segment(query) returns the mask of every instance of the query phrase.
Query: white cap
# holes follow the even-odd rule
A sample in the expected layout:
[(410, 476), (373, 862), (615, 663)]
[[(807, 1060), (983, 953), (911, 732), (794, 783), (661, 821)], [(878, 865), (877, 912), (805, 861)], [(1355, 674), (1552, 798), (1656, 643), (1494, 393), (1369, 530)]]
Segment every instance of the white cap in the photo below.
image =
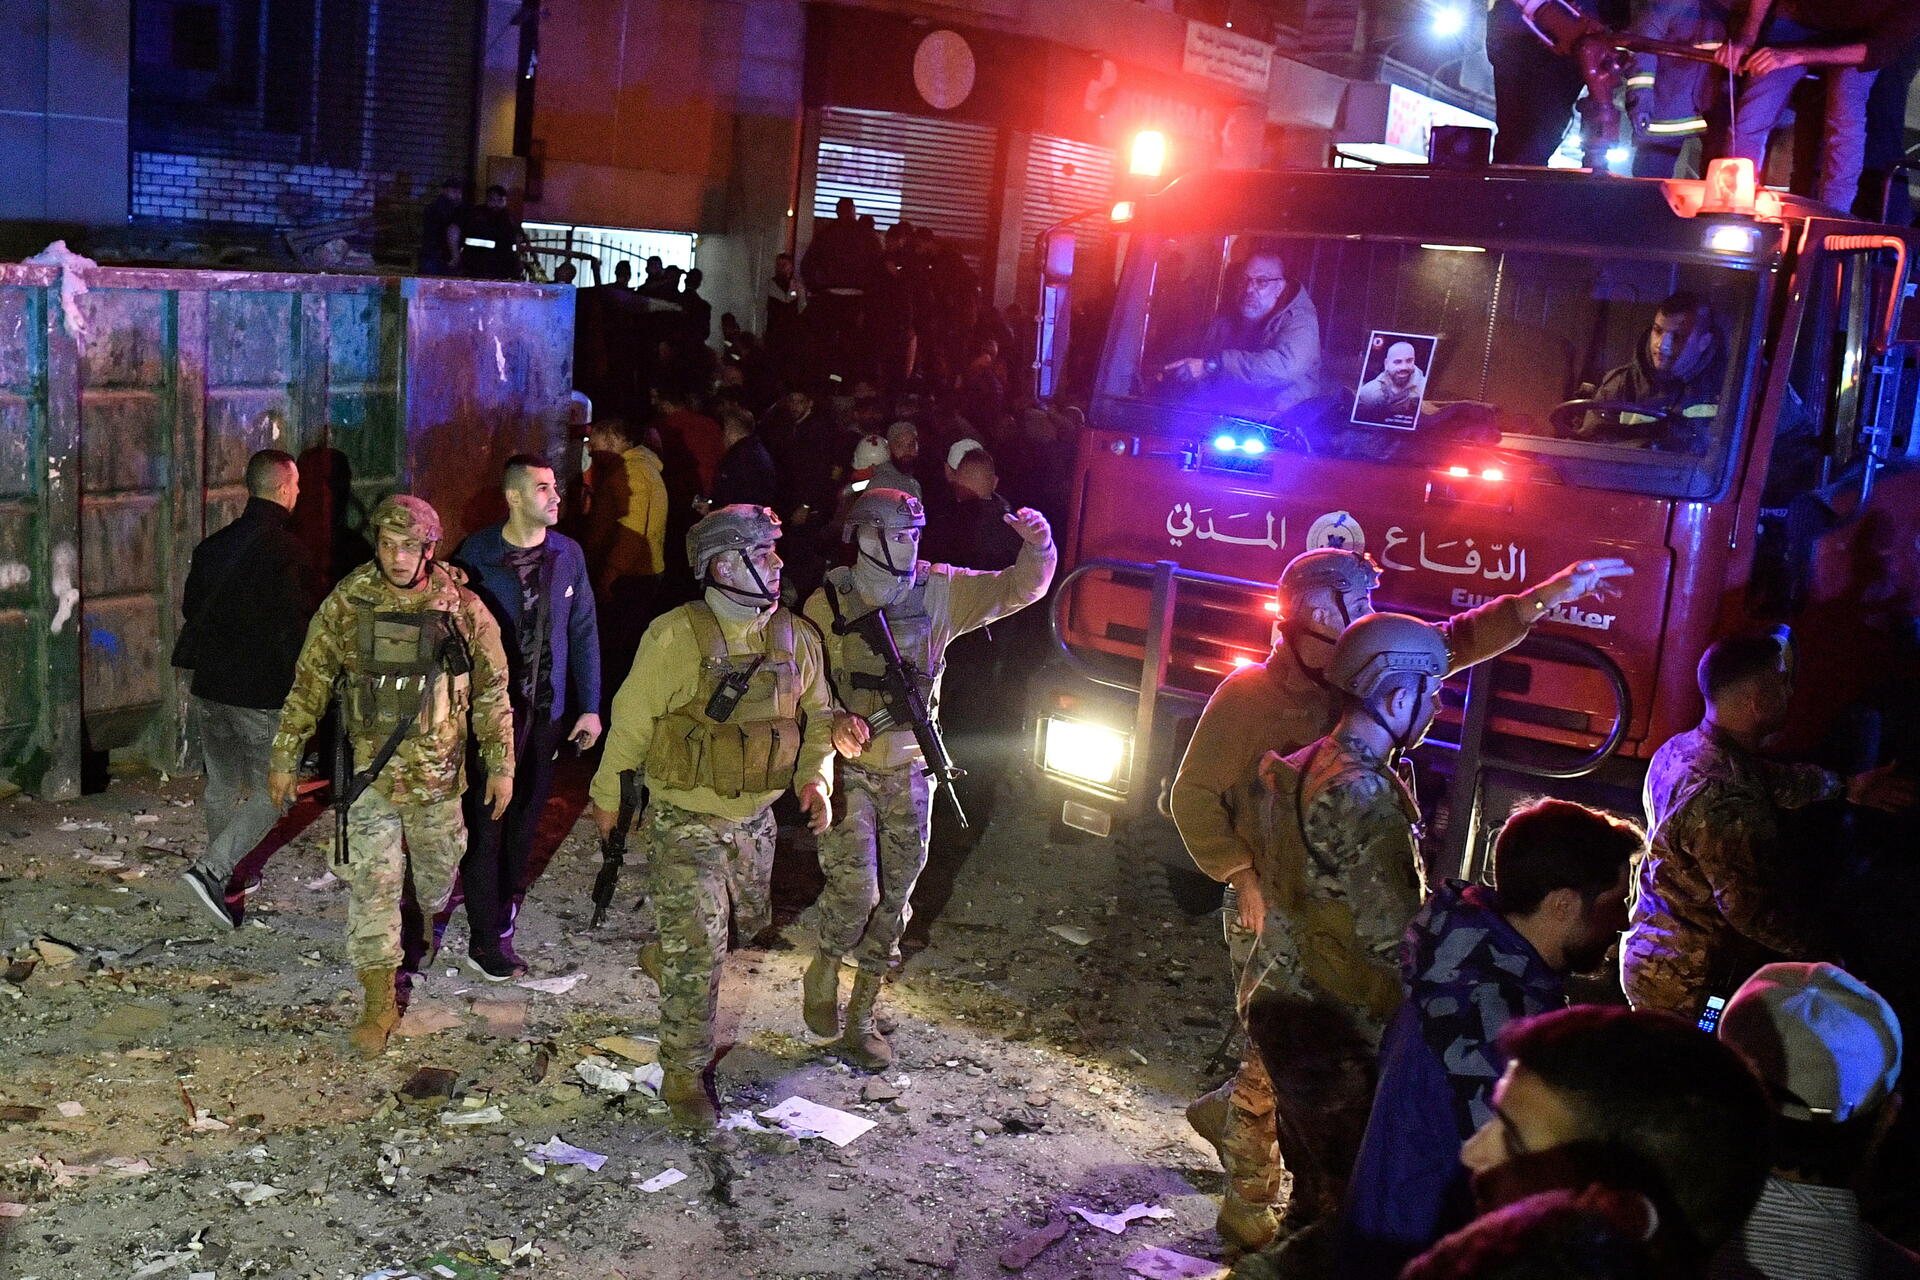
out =
[(957, 469), (963, 459), (968, 453), (978, 450), (984, 450), (985, 446), (981, 441), (969, 437), (960, 439), (951, 446), (946, 457), (946, 466), (951, 469)]
[(1883, 998), (1846, 971), (1829, 963), (1781, 963), (1762, 966), (1733, 996), (1722, 1016), (1718, 1037), (1742, 1053), (1774, 1094), (1781, 1114), (1793, 1119), (1843, 1122), (1880, 1106), (1894, 1089), (1901, 1069), (1902, 1039), (1898, 1018)]

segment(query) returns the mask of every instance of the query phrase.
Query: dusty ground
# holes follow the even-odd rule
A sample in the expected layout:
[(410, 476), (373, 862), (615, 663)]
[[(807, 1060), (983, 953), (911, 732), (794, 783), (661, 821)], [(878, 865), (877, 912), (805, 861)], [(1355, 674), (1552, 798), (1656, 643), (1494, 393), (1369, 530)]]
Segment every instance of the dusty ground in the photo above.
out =
[[(1182, 915), (1151, 862), (1104, 842), (1054, 843), (1034, 807), (1011, 798), (958, 874), (927, 940), (887, 990), (898, 1063), (883, 1081), (847, 1071), (807, 1044), (799, 1016), (800, 953), (780, 948), (738, 952), (725, 973), (718, 1082), (727, 1110), (756, 1112), (795, 1095), (876, 1121), (846, 1148), (778, 1133), (731, 1132), (706, 1145), (670, 1136), (652, 1099), (585, 1088), (574, 1068), (603, 1036), (653, 1034), (655, 990), (631, 963), (650, 927), (636, 845), (613, 919), (598, 933), (585, 929), (597, 853), (584, 821), (567, 838), (522, 915), (521, 949), (537, 978), (580, 975), (564, 995), (484, 983), (449, 965), (465, 948), (461, 921), (386, 1056), (365, 1064), (344, 1051), (355, 1005), (342, 955), (343, 887), (324, 876), (332, 821), (323, 815), (272, 860), (244, 928), (218, 934), (176, 880), (198, 837), (195, 781), (116, 778), (107, 791), (64, 806), (17, 798), (0, 805), (0, 942), (13, 959), (0, 1000), (0, 1116), (0, 1280), (182, 1276), (362, 1277), (391, 1266), (422, 1275), (583, 1277), (1005, 1277), (1000, 1252), (1073, 1204), (1113, 1214), (1137, 1203), (1171, 1211), (1110, 1235), (1078, 1220), (1023, 1271), (1027, 1277), (1126, 1277), (1125, 1257), (1150, 1244), (1213, 1258), (1217, 1167), (1179, 1115), (1221, 1033), (1226, 976), (1212, 918)], [(554, 1137), (608, 1157), (600, 1171), (527, 1162), (525, 1149)], [(423, 1066), (455, 1072), (454, 1097), (415, 1104), (395, 1094)], [(783, 916), (804, 902), (810, 855), (783, 851)], [(637, 1185), (672, 1167), (687, 1180), (652, 1194)]]

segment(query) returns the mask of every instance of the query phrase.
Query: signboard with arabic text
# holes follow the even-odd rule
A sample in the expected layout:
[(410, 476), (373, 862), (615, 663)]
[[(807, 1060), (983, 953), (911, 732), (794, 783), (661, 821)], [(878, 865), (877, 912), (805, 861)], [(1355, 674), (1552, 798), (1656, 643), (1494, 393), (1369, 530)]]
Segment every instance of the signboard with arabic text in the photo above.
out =
[(1267, 95), (1274, 49), (1271, 45), (1208, 23), (1189, 20), (1182, 67), (1186, 73), (1203, 77), (1261, 98)]

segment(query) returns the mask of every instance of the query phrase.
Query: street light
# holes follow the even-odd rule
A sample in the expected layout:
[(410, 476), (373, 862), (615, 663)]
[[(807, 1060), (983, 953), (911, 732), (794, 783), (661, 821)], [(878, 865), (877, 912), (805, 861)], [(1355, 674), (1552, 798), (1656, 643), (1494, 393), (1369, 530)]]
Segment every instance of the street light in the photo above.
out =
[(1466, 13), (1460, 7), (1453, 5), (1444, 5), (1435, 12), (1432, 22), (1432, 31), (1435, 36), (1442, 39), (1451, 39), (1460, 35), (1465, 31), (1467, 23)]

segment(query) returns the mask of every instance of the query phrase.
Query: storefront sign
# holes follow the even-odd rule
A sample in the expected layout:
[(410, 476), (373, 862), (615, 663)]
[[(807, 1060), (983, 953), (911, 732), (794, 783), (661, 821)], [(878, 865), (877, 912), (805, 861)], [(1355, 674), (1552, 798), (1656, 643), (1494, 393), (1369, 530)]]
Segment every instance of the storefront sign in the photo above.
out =
[(1267, 94), (1274, 50), (1271, 45), (1204, 22), (1189, 20), (1182, 68), (1186, 73), (1203, 77), (1262, 98)]

